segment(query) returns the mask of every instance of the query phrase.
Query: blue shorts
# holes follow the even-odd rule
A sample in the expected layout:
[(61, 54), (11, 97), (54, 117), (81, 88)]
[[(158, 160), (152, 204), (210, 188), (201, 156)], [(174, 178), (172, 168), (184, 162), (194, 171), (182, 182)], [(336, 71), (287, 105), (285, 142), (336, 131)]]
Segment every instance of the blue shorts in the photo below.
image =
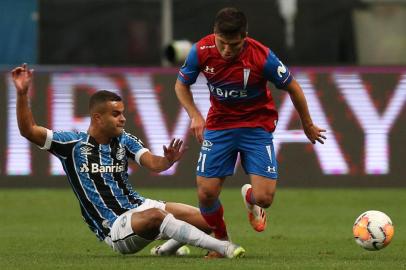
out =
[(236, 129), (216, 130), (206, 130), (204, 133), (204, 139), (199, 157), (197, 168), (197, 175), (208, 178), (223, 177), (234, 174), (238, 154), (240, 153), (241, 163), (246, 173), (251, 174), (258, 175), (273, 179), (278, 179), (278, 168), (274, 150), (272, 133), (267, 131), (262, 128), (234, 128)]

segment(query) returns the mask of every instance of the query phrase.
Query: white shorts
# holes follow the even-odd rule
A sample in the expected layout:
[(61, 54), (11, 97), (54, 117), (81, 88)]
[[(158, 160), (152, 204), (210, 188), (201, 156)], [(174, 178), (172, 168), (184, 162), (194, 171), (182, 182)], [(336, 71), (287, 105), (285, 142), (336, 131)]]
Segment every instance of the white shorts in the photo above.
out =
[(132, 229), (131, 224), (131, 218), (133, 213), (140, 212), (148, 209), (155, 208), (165, 210), (165, 204), (164, 202), (148, 199), (146, 199), (144, 203), (138, 207), (134, 209), (129, 210), (118, 217), (113, 224), (111, 228), (111, 239), (105, 239), (105, 242), (111, 246), (114, 250), (124, 254), (136, 253), (153, 241), (145, 239), (135, 234)]

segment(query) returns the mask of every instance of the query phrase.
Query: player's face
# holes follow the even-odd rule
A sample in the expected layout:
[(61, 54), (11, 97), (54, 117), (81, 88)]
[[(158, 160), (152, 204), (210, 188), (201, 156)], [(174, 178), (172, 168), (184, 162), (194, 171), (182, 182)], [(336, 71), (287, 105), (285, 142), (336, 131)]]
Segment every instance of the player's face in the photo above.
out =
[(243, 47), (245, 38), (245, 36), (241, 36), (241, 34), (238, 34), (234, 36), (226, 36), (219, 34), (215, 34), (215, 40), (216, 46), (222, 57), (224, 59), (228, 61), (233, 59), (237, 57), (241, 51)]
[(108, 101), (105, 106), (105, 111), (101, 115), (101, 127), (104, 133), (109, 137), (116, 137), (120, 135), (123, 131), (125, 125), (126, 119), (124, 116), (124, 106), (123, 102), (119, 101)]

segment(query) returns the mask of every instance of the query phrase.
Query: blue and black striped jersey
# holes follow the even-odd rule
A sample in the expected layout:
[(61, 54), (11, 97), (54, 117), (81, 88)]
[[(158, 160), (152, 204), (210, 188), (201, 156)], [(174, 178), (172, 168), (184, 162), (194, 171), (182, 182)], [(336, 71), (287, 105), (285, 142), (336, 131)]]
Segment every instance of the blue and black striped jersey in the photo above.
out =
[(62, 131), (54, 132), (47, 129), (47, 139), (43, 148), (55, 155), (61, 162), (64, 170), (68, 177), (71, 186), (79, 202), (83, 218), (98, 238), (102, 240), (109, 234), (111, 226), (118, 216), (130, 209), (136, 208), (143, 203), (145, 199), (133, 190), (128, 180), (128, 158), (140, 163), (139, 159), (143, 153), (149, 151), (138, 138), (128, 133), (124, 132), (118, 137), (114, 138), (109, 144), (98, 144), (95, 139), (88, 134), (83, 132), (70, 132)]

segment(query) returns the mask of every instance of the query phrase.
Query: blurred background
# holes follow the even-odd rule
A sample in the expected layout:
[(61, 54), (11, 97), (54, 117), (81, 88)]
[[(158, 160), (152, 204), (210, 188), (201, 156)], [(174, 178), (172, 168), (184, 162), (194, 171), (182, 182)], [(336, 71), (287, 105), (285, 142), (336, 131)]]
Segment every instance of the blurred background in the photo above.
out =
[(13, 65), (26, 61), (33, 64), (50, 65), (155, 66), (159, 66), (165, 61), (164, 48), (172, 42), (178, 40), (198, 41), (201, 37), (212, 32), (213, 19), (218, 10), (226, 6), (237, 6), (246, 13), (249, 23), (249, 34), (273, 49), (276, 54), (292, 65), (335, 65), (339, 64), (352, 65), (401, 65), (406, 63), (406, 0), (342, 0), (330, 2), (321, 0), (240, 0), (235, 1), (219, 0), (93, 0), (24, 0), (18, 1), (0, 0), (0, 33), (2, 37), (0, 45), (0, 64)]
[[(406, 0), (341, 0), (335, 1), (313, 0), (190, 0), (0, 0), (0, 151), (0, 186), (68, 186), (58, 162), (20, 137), (15, 120), (15, 91), (8, 73), (13, 66), (26, 62), (36, 69), (35, 86), (32, 93), (32, 107), (38, 123), (53, 129), (86, 129), (89, 122), (86, 109), (89, 95), (101, 88), (114, 89), (124, 97), (127, 107), (127, 130), (136, 134), (156, 153), (174, 136), (183, 138), (190, 147), (185, 159), (164, 175), (155, 175), (132, 167), (138, 185), (193, 186), (199, 146), (188, 134), (188, 118), (177, 102), (173, 89), (177, 71), (190, 45), (211, 32), (216, 11), (227, 6), (235, 6), (246, 13), (249, 24), (249, 35), (272, 49), (285, 64), (289, 66), (305, 91), (315, 122), (328, 129), (328, 144), (323, 147), (313, 146), (306, 141), (296, 115), (284, 93), (274, 89), (273, 94), (280, 112), (280, 122), (275, 134), (282, 186), (406, 186), (404, 161), (406, 137)], [(208, 89), (202, 76), (193, 87), (196, 102), (204, 114), (208, 108)], [(246, 181), (246, 176), (238, 166), (236, 179), (228, 185), (239, 185)], [(160, 181), (161, 176), (169, 181)], [(35, 183), (29, 176), (36, 178)]]

